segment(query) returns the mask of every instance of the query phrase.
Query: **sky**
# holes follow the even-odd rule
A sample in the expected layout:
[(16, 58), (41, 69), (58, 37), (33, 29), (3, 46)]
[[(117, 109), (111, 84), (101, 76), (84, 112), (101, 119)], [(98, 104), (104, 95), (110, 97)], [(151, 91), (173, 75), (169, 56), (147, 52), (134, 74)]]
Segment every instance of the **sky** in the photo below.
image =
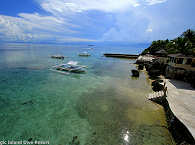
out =
[(141, 43), (146, 43), (161, 39), (172, 39), (178, 36), (187, 29), (195, 29), (195, 16), (193, 11), (195, 10), (195, 0), (0, 0), (0, 42), (51, 42), (55, 43), (76, 42), (118, 42)]

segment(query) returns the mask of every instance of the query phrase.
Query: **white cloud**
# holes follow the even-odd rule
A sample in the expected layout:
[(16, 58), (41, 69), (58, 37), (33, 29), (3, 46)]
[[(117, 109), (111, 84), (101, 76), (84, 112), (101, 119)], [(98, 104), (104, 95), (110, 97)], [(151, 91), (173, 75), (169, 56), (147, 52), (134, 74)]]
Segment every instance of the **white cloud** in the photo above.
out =
[(43, 9), (55, 15), (65, 15), (74, 12), (80, 12), (92, 10), (97, 10), (105, 12), (113, 12), (124, 11), (129, 9), (132, 7), (137, 7), (141, 5), (152, 5), (165, 2), (168, 0), (54, 0), (36, 0), (39, 2)]
[(146, 28), (146, 32), (152, 32), (154, 30), (152, 28), (148, 28), (147, 30)]
[[(74, 38), (70, 35), (74, 34), (78, 32), (68, 29), (77, 27), (76, 25), (66, 22), (63, 18), (59, 19), (52, 16), (42, 16), (37, 13), (31, 14), (23, 13), (19, 13), (19, 17), (15, 17), (0, 15), (0, 39), (6, 41), (43, 41), (48, 40), (62, 42), (73, 40), (74, 42), (75, 40), (82, 41), (86, 40), (88, 39)], [(69, 40), (68, 36), (69, 34), (71, 38)], [(63, 38), (65, 37), (66, 39)]]
[(81, 38), (70, 37), (68, 38), (61, 38), (57, 39), (57, 42), (62, 42), (60, 43), (67, 42), (95, 42), (96, 40), (89, 39)]
[(57, 32), (72, 32), (73, 34), (73, 31), (67, 28), (71, 26), (72, 27), (76, 27), (76, 25), (70, 24), (66, 22), (63, 18), (59, 19), (61, 18), (56, 18), (53, 16), (42, 16), (37, 13), (31, 14), (23, 13), (21, 13), (19, 14), (21, 21), (31, 23), (31, 27), (32, 29), (34, 28), (48, 31)]
[(57, 14), (63, 15), (60, 13), (68, 14), (66, 13), (77, 12), (81, 12), (91, 10), (97, 10), (107, 12), (113, 12), (122, 11), (131, 7), (136, 7), (140, 5), (138, 1), (139, 0), (54, 0), (41, 0), (39, 1), (43, 9), (55, 15)]
[(166, 2), (168, 0), (145, 0), (145, 2), (149, 5), (153, 5)]
[[(184, 0), (179, 1), (175, 0), (102, 0), (36, 0), (42, 9), (47, 12), (46, 15), (35, 13), (21, 13), (16, 17), (12, 17), (0, 15), (0, 39), (19, 40), (27, 41), (34, 40), (32, 41), (49, 40), (58, 42), (73, 41), (92, 41), (96, 40), (109, 41), (121, 41), (142, 42), (151, 41), (155, 39), (173, 38), (181, 32), (188, 28), (194, 28), (194, 16), (192, 11), (194, 7), (194, 0), (190, 0), (187, 2)], [(157, 5), (163, 3), (163, 5)]]
[(0, 15), (0, 34), (3, 34), (5, 39), (13, 40), (17, 40), (18, 39), (23, 40), (28, 37), (28, 34), (24, 34), (23, 29), (22, 30), (23, 26), (23, 25), (27, 25), (29, 28), (30, 24), (30, 23), (23, 21), (22, 22), (20, 18), (15, 18), (7, 16), (4, 16)]

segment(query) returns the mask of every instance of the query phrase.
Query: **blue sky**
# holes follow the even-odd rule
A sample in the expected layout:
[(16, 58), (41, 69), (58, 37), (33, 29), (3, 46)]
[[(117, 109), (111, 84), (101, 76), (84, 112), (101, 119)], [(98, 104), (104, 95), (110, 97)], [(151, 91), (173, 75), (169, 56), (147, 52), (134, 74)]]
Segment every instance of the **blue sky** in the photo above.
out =
[(160, 39), (171, 39), (179, 35), (188, 28), (195, 29), (195, 16), (193, 11), (195, 8), (195, 0), (0, 0), (0, 41), (13, 42), (52, 42), (56, 43), (73, 42), (100, 42), (104, 41), (117, 42), (146, 43)]

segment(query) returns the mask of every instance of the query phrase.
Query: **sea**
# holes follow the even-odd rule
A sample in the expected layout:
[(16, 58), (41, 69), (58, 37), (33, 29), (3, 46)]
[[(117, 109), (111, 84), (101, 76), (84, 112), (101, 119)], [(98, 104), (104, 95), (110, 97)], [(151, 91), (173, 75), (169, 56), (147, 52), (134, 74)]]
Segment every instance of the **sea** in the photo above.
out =
[[(2, 43), (0, 46), (0, 141), (10, 142), (12, 141), (24, 143), (38, 144), (40, 143), (54, 145), (171, 145), (175, 143), (170, 133), (167, 128), (166, 116), (162, 106), (151, 102), (145, 97), (152, 91), (148, 77), (146, 72), (140, 70), (140, 78), (135, 78), (131, 77), (131, 70), (136, 69), (135, 60), (112, 58), (107, 58), (102, 55), (105, 53), (120, 53), (139, 54), (148, 45), (139, 44), (135, 45), (109, 44), (97, 44), (93, 47), (86, 44), (44, 44), (10, 43)], [(86, 73), (78, 74), (74, 73), (64, 74), (51, 71), (52, 66), (70, 62), (71, 61), (77, 62), (78, 64), (87, 66)], [(57, 54), (65, 56), (65, 60), (52, 59), (51, 56)], [(92, 55), (88, 57), (81, 57), (77, 54), (86, 51)]]

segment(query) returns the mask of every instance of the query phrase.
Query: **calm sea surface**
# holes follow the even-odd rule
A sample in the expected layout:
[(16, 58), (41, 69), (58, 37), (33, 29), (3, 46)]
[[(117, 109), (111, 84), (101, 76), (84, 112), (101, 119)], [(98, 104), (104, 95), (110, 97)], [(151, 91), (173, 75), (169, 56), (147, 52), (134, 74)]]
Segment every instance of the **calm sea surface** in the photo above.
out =
[[(162, 107), (147, 100), (146, 95), (152, 91), (145, 74), (142, 71), (139, 79), (132, 79), (130, 70), (136, 67), (133, 60), (106, 58), (101, 55), (105, 52), (140, 53), (139, 46), (95, 46), (93, 50), (88, 50), (92, 55), (89, 57), (79, 57), (78, 53), (86, 50), (82, 48), (88, 48), (88, 45), (60, 45), (16, 44), (1, 44), (0, 47), (0, 140), (28, 140), (49, 141), (51, 145), (77, 145), (72, 143), (73, 138), (82, 145), (170, 145), (174, 143), (170, 134), (166, 128), (165, 113)], [(87, 73), (83, 74), (73, 74), (65, 75), (50, 71), (51, 66), (76, 60), (80, 64), (88, 66)], [(49, 58), (54, 54), (61, 54), (68, 57), (62, 61)]]

